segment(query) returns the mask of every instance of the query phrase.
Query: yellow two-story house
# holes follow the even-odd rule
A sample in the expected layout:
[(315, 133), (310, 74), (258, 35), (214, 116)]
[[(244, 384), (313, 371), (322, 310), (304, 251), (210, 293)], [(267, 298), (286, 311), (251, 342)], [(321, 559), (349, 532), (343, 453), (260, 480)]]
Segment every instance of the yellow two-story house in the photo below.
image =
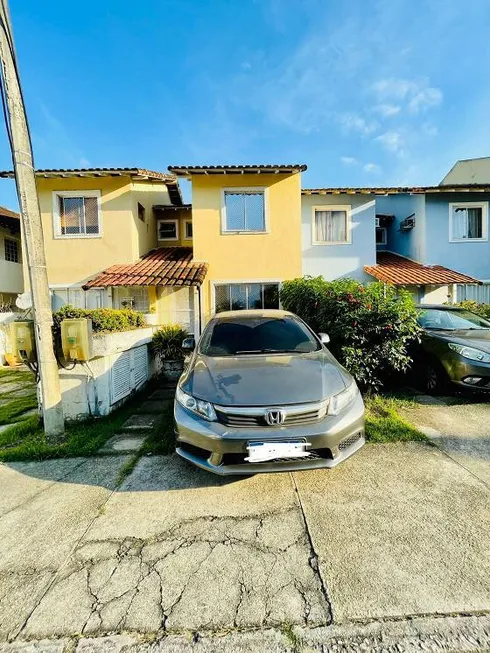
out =
[[(54, 310), (65, 304), (85, 308), (108, 307), (118, 308), (130, 307), (148, 314), (148, 320), (156, 324), (180, 323), (196, 335), (214, 313), (231, 309), (279, 307), (278, 286), (283, 280), (301, 276), (301, 174), (306, 165), (246, 165), (242, 166), (169, 167), (170, 174), (135, 168), (101, 168), (70, 170), (36, 170), (37, 186), (43, 226), (48, 276)], [(183, 204), (177, 177), (190, 179), (192, 186), (192, 205)], [(2, 172), (0, 176), (11, 177), (12, 172)], [(28, 287), (28, 277), (26, 269), (24, 275)]]

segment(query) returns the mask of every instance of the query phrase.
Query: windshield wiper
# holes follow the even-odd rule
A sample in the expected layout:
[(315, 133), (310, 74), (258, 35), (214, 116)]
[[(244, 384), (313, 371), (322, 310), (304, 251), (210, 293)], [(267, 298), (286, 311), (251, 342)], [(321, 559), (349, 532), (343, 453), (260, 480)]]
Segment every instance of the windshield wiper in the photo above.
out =
[(235, 355), (248, 354), (254, 354), (275, 353), (308, 353), (306, 352), (298, 352), (297, 350), (289, 349), (284, 349), (262, 348), (264, 349), (250, 350), (239, 350), (235, 352)]

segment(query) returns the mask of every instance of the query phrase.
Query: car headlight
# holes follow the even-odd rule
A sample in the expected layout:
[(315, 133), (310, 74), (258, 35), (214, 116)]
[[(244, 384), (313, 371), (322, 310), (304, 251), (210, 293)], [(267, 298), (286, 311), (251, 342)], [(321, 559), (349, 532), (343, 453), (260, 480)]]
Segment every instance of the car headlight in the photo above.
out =
[(177, 387), (175, 398), (185, 408), (194, 413), (210, 421), (216, 421), (217, 417), (213, 405), (209, 402), (196, 398), (186, 393), (179, 387)]
[(359, 390), (354, 380), (346, 389), (339, 393), (335, 395), (331, 398), (329, 403), (328, 414), (333, 415), (337, 415), (341, 412), (351, 403), (352, 403), (359, 393)]
[(490, 363), (490, 354), (475, 348), (466, 346), (456, 343), (448, 343), (449, 348), (459, 354), (465, 358), (476, 361), (481, 362)]

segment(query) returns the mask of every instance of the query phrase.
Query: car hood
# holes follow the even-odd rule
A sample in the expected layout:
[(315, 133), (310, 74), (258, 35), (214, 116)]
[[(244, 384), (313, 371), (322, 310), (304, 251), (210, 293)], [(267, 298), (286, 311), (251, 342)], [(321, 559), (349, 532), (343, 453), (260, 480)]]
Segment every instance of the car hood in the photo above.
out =
[(430, 336), (435, 337), (449, 342), (453, 342), (465, 346), (473, 347), (481, 350), (490, 353), (490, 330), (477, 330), (457, 330), (453, 331), (431, 330), (425, 332)]
[(245, 355), (233, 357), (209, 357), (199, 354), (194, 357), (181, 382), (181, 386), (184, 391), (194, 396), (218, 405), (234, 406), (276, 406), (319, 401), (342, 391), (352, 378), (338, 363), (328, 351), (321, 351), (303, 354)]

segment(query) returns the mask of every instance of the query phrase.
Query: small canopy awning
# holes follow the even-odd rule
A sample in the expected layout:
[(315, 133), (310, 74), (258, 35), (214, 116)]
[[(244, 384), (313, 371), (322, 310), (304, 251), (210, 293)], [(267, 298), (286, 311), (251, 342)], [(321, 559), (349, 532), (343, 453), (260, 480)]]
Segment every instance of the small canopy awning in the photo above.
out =
[(204, 279), (208, 268), (208, 263), (192, 261), (193, 252), (191, 247), (163, 247), (151, 251), (134, 264), (115, 265), (105, 270), (84, 285), (84, 289), (121, 286), (200, 286)]
[(373, 266), (364, 266), (365, 272), (383, 282), (399, 286), (415, 285), (416, 286), (432, 285), (463, 284), (471, 283), (472, 284), (481, 283), (477, 279), (442, 266), (438, 265), (432, 266), (424, 265), (420, 263), (393, 253), (392, 252), (377, 252), (377, 264)]

